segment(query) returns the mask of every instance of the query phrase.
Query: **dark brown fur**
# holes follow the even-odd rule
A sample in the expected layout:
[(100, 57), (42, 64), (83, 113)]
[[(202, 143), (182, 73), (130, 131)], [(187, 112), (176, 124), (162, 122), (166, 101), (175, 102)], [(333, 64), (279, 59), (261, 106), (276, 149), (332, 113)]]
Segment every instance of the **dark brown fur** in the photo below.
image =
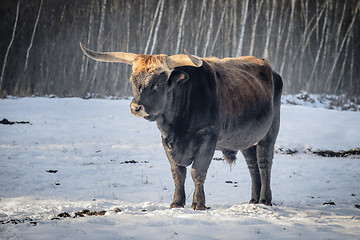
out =
[(215, 150), (222, 151), (226, 160), (231, 164), (235, 161), (237, 152), (241, 151), (246, 160), (252, 180), (252, 190), (250, 203), (261, 203), (271, 206), (272, 196), (270, 185), (271, 170), (275, 141), (280, 127), (280, 110), (282, 86), (282, 78), (272, 70), (269, 64), (266, 60), (249, 56), (245, 57), (219, 59), (215, 58), (200, 58), (189, 54), (168, 56), (164, 55), (141, 55), (120, 52), (108, 53), (98, 53), (87, 49), (81, 45), (84, 53), (95, 60), (120, 62), (132, 64), (133, 72), (130, 79), (134, 96), (130, 106), (131, 111), (134, 115), (156, 122), (161, 134), (164, 149), (170, 163), (175, 185), (175, 191), (173, 201), (170, 207), (184, 207), (186, 198), (184, 184), (186, 176), (186, 167), (192, 165), (191, 175), (195, 185), (193, 199), (192, 208), (196, 210), (207, 210), (205, 204), (204, 181)]

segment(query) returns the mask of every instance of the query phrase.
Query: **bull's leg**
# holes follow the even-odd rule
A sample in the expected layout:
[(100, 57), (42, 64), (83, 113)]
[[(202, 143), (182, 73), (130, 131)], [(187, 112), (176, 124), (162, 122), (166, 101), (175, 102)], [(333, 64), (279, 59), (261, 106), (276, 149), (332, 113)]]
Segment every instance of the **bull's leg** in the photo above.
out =
[(272, 195), (270, 185), (271, 171), (272, 163), (274, 155), (274, 147), (276, 138), (279, 131), (280, 121), (280, 94), (274, 101), (274, 117), (273, 122), (266, 136), (260, 141), (256, 147), (256, 153), (259, 170), (261, 181), (260, 197), (259, 202), (268, 205), (272, 206)]
[(250, 174), (252, 183), (252, 188), (251, 199), (249, 203), (255, 204), (259, 203), (261, 188), (261, 180), (258, 163), (257, 159), (257, 155), (256, 146), (254, 146), (247, 149), (243, 150), (242, 151), (242, 155), (243, 154), (246, 160)]
[(185, 205), (185, 198), (186, 200), (185, 193), (185, 189), (184, 185), (186, 176), (186, 167), (179, 166), (174, 163), (171, 163), (171, 169), (175, 185), (175, 190), (172, 205), (171, 203), (170, 208), (183, 208)]
[(203, 142), (194, 158), (191, 171), (191, 175), (195, 186), (193, 198), (193, 202), (191, 208), (195, 210), (204, 210), (208, 209), (205, 205), (204, 182), (206, 178), (207, 171), (212, 160), (215, 149), (217, 139), (217, 135), (213, 134), (203, 135)]
[(204, 182), (206, 178), (206, 171), (202, 170), (199, 170), (192, 168), (191, 172), (192, 178), (194, 182), (195, 188), (193, 198), (193, 202), (191, 208), (194, 210), (206, 210), (207, 208), (205, 205), (205, 199), (204, 186)]
[(259, 202), (266, 205), (272, 205), (271, 200), (272, 202), (272, 195), (270, 185), (271, 171), (274, 149), (274, 145), (269, 143), (263, 144), (261, 141), (258, 145), (256, 150), (259, 170), (260, 174), (261, 182), (260, 197)]

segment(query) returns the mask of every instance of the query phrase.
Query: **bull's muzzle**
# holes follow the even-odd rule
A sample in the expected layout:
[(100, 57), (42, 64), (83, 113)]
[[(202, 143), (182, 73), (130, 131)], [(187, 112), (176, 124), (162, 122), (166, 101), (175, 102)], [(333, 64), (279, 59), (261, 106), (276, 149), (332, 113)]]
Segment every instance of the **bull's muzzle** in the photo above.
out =
[(145, 107), (142, 105), (138, 105), (137, 103), (131, 102), (130, 107), (130, 112), (134, 115), (140, 117), (147, 117), (148, 115), (145, 110)]

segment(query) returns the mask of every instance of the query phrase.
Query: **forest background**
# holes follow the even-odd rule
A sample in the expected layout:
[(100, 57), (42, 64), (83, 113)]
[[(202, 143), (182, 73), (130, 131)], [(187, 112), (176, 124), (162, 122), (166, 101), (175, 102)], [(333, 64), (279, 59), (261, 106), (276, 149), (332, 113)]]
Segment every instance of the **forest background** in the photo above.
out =
[(191, 53), (202, 57), (215, 56), (220, 58), (247, 55), (268, 58), (274, 69), (283, 76), (285, 93), (296, 93), (303, 91), (314, 93), (333, 94), (360, 97), (360, 0), (354, 0), (153, 0), (90, 0), (86, 1), (60, 0), (2, 0), (0, 4), (0, 92), (2, 96), (38, 96), (55, 95), (60, 97), (73, 96), (82, 97), (131, 96), (131, 87), (128, 80), (131, 70), (130, 66), (117, 63), (100, 63), (87, 58), (80, 49), (79, 42), (91, 49), (99, 51), (119, 51), (148, 54), (164, 53), (169, 55), (181, 53), (185, 49)]

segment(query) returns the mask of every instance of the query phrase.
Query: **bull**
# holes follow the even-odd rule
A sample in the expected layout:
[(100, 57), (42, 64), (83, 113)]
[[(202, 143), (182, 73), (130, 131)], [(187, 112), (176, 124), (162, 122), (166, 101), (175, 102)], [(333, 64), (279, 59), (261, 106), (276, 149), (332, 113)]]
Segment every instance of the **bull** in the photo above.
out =
[(183, 208), (185, 204), (185, 191), (184, 184), (186, 176), (186, 168), (191, 165), (191, 175), (195, 186), (193, 195), (192, 210), (203, 210), (207, 209), (205, 204), (204, 181), (215, 150), (220, 150), (228, 163), (235, 163), (237, 151), (241, 151), (246, 161), (251, 177), (252, 188), (250, 203), (272, 205), (272, 195), (270, 186), (271, 170), (274, 152), (274, 146), (280, 124), (280, 109), (282, 88), (283, 84), (280, 76), (273, 70), (266, 59), (260, 59), (250, 56), (219, 59), (214, 57), (208, 58), (201, 58), (187, 53), (168, 56), (163, 54), (159, 55), (145, 55), (122, 52), (97, 52), (87, 49), (80, 43), (81, 48), (87, 56), (97, 61), (126, 63), (132, 65), (132, 73), (129, 79), (132, 85), (133, 97), (130, 106), (130, 111), (133, 115), (144, 118), (149, 121), (155, 121), (161, 133), (162, 143), (170, 164), (175, 186), (175, 191), (170, 208)]

